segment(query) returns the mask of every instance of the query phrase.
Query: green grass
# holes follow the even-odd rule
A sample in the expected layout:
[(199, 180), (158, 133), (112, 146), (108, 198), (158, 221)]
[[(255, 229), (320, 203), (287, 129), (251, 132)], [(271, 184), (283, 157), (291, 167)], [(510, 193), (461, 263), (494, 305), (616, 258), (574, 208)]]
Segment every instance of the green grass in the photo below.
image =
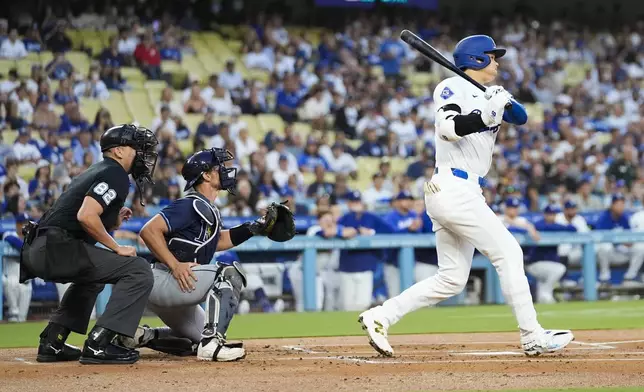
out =
[[(321, 312), (317, 313), (251, 314), (234, 317), (228, 336), (233, 339), (332, 336), (358, 335), (362, 333), (357, 322), (358, 312)], [(516, 322), (508, 306), (441, 307), (417, 311), (406, 316), (402, 321), (391, 328), (390, 334), (491, 332), (517, 331)], [(581, 330), (600, 329), (631, 329), (644, 327), (644, 301), (631, 301), (629, 302), (578, 302), (539, 306), (537, 308), (541, 324), (546, 328)], [(45, 327), (45, 322), (31, 322), (19, 324), (0, 324), (0, 348), (17, 347), (32, 347), (37, 344), (39, 332)], [(84, 337), (73, 333), (69, 343), (82, 344)], [(141, 321), (154, 326), (162, 325), (159, 319), (147, 318)]]

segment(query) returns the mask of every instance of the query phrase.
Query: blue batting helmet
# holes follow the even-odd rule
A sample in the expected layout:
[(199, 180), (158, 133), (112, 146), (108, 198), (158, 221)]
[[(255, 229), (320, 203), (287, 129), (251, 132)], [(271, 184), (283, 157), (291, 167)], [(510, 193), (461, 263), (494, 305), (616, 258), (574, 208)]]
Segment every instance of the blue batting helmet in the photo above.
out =
[(225, 167), (225, 162), (229, 161), (234, 159), (233, 155), (227, 150), (222, 148), (213, 148), (200, 151), (188, 158), (183, 167), (181, 173), (186, 181), (185, 191), (197, 185), (201, 179), (203, 174), (217, 167), (220, 178), (220, 187), (230, 193), (234, 194), (236, 185), (236, 180), (237, 168)]
[(487, 54), (494, 54), (497, 59), (506, 54), (506, 49), (497, 48), (495, 42), (491, 37), (484, 35), (473, 35), (465, 38), (458, 42), (454, 50), (453, 55), (455, 64), (460, 70), (469, 69), (473, 69), (478, 70), (487, 67), (491, 61)]

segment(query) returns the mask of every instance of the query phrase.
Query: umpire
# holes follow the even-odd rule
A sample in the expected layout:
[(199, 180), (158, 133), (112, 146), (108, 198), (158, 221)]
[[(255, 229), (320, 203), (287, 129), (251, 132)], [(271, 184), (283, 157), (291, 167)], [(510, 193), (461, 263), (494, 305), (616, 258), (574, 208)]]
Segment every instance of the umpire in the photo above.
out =
[[(37, 360), (42, 362), (70, 361), (79, 359), (82, 364), (131, 364), (138, 360), (139, 352), (112, 343), (117, 334), (133, 337), (143, 313), (153, 285), (153, 275), (149, 264), (143, 257), (137, 257), (135, 247), (119, 245), (109, 233), (131, 217), (132, 211), (124, 206), (130, 187), (128, 174), (132, 174), (141, 192), (144, 184), (151, 181), (157, 157), (157, 139), (150, 130), (125, 123), (108, 129), (99, 140), (104, 160), (93, 165), (73, 180), (67, 189), (37, 223), (30, 223), (24, 231), (25, 241), (21, 254), (21, 281), (36, 277), (59, 283), (72, 283), (40, 337)], [(105, 284), (113, 284), (113, 292), (105, 310), (89, 334), (82, 350), (65, 343), (70, 331), (85, 335), (96, 297), (103, 289)], [(94, 246), (98, 242), (110, 250)]]

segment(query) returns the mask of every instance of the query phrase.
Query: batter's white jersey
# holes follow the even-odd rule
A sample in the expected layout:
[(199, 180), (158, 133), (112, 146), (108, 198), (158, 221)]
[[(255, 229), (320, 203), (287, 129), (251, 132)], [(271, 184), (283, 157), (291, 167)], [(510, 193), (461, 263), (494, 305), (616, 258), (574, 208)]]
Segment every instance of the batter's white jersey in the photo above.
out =
[[(455, 142), (443, 141), (437, 132), (435, 138), (436, 152), (436, 166), (443, 166), (456, 168), (484, 177), (488, 172), (491, 165), (495, 142), (499, 126), (489, 127), (487, 131), (470, 134)], [(480, 113), (486, 107), (488, 102), (485, 98), (483, 92), (461, 77), (456, 76), (447, 79), (438, 84), (433, 95), (436, 111), (449, 104), (454, 104), (460, 107), (462, 116), (475, 112)]]

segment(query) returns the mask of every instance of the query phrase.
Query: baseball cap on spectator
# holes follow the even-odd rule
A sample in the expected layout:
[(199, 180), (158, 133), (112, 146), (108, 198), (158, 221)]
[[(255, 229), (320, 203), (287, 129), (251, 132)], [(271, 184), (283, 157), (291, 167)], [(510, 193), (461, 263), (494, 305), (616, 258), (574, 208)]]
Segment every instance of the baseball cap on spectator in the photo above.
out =
[(555, 204), (548, 204), (544, 209), (544, 214), (554, 214), (560, 212), (560, 207)]
[(173, 186), (177, 186), (179, 185), (177, 180), (173, 178), (171, 178), (168, 182), (168, 187)]
[(519, 198), (515, 197), (510, 197), (505, 200), (505, 207), (508, 208), (517, 208), (520, 206), (520, 202)]
[(361, 199), (361, 194), (359, 191), (355, 190), (350, 192), (349, 192), (346, 197), (348, 201), (360, 201)]
[(625, 201), (625, 197), (623, 193), (616, 193), (614, 194), (613, 194), (611, 199), (611, 203), (614, 203), (618, 201)]
[(334, 143), (332, 147), (332, 149), (339, 149), (344, 150), (344, 146), (340, 143)]
[(499, 204), (495, 203), (490, 205), (491, 210), (496, 214), (499, 214), (501, 212), (501, 208), (500, 208)]
[(397, 194), (394, 200), (413, 200), (414, 198), (412, 194), (408, 191), (404, 190)]
[(573, 200), (567, 200), (564, 204), (564, 209), (573, 209), (578, 207), (577, 203)]
[(282, 154), (279, 156), (279, 160), (282, 161), (282, 160), (284, 161), (288, 161), (288, 156), (284, 154)]
[(622, 188), (626, 186), (626, 183), (624, 179), (618, 179), (615, 184), (615, 187), (620, 188)]

